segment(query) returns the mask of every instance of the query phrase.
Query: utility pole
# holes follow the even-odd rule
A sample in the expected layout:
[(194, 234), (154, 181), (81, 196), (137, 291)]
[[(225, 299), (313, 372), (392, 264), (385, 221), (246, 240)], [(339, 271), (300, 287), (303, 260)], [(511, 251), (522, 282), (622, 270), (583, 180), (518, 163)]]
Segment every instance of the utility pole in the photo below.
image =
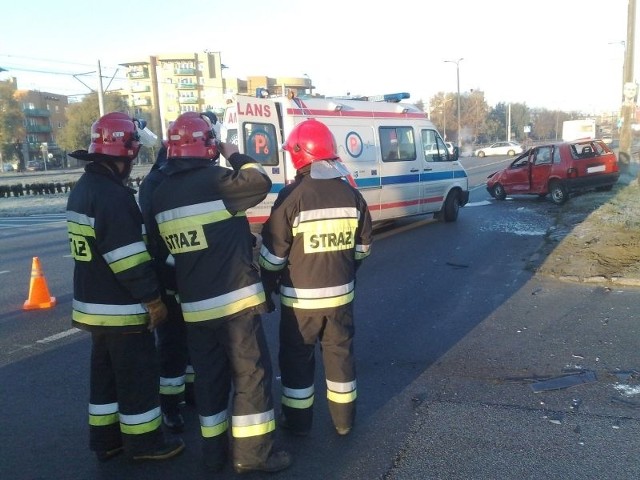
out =
[(631, 164), (631, 154), (632, 132), (631, 125), (633, 122), (635, 115), (637, 92), (637, 85), (634, 78), (634, 45), (636, 14), (636, 0), (628, 0), (627, 29), (627, 38), (625, 44), (625, 54), (623, 71), (624, 80), (622, 105), (621, 109), (622, 123), (620, 135), (619, 158), (622, 170), (629, 171)]
[(457, 142), (458, 152), (460, 152), (461, 146), (461, 122), (460, 115), (461, 117), (460, 96), (460, 83), (459, 68), (459, 64), (464, 58), (460, 58), (457, 60), (445, 60), (444, 63), (453, 63), (456, 65), (457, 87)]
[(98, 60), (97, 68), (98, 78), (98, 92), (99, 110), (99, 114), (101, 118), (105, 114), (104, 99), (103, 85), (102, 81), (101, 68), (100, 61)]

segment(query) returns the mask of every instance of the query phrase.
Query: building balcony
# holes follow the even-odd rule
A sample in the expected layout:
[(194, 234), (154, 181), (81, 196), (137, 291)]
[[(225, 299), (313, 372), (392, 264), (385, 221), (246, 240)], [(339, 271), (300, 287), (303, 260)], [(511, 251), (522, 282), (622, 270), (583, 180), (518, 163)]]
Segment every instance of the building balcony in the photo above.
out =
[(179, 83), (175, 85), (178, 90), (192, 90), (196, 89), (198, 85), (195, 83)]
[(50, 133), (51, 131), (51, 126), (49, 125), (27, 125), (26, 128), (27, 133)]
[(148, 85), (136, 85), (131, 87), (131, 92), (139, 93), (140, 92), (149, 92), (150, 90), (150, 86)]
[(195, 104), (199, 102), (199, 99), (196, 97), (179, 97), (179, 102), (185, 104)]
[(174, 75), (195, 75), (196, 73), (196, 69), (194, 68), (176, 68), (178, 69), (174, 69)]
[(127, 77), (132, 79), (149, 78), (149, 73), (148, 69), (145, 69), (141, 70), (131, 71), (127, 73)]
[(30, 108), (26, 108), (22, 110), (26, 117), (50, 117), (51, 114), (49, 110), (45, 109)]
[(137, 99), (134, 99), (133, 101), (133, 105), (136, 106), (149, 106), (151, 102), (150, 103), (150, 99), (146, 98), (141, 98)]

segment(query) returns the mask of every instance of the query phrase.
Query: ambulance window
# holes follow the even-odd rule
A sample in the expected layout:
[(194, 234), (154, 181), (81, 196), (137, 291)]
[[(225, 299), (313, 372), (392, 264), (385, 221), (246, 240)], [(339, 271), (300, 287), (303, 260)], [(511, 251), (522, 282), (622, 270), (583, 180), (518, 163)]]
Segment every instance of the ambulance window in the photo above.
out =
[(244, 146), (245, 146), (244, 152), (256, 160), (263, 165), (273, 166), (278, 165), (279, 151), (276, 139), (277, 139), (274, 125), (249, 122), (243, 123), (243, 136), (245, 140)]
[(440, 161), (444, 161), (448, 160), (447, 149), (443, 141), (434, 129), (423, 129), (421, 132), (422, 145), (426, 161), (429, 162)]
[(411, 127), (380, 127), (379, 132), (382, 160), (386, 162), (403, 161), (411, 161), (416, 159), (416, 151), (413, 130)]

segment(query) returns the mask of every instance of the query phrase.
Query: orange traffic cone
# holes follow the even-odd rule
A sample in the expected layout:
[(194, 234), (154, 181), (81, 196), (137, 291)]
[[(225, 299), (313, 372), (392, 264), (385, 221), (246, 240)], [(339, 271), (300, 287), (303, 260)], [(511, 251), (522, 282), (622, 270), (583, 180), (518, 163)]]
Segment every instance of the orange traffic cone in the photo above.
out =
[(56, 305), (56, 298), (50, 296), (46, 280), (42, 271), (39, 259), (38, 257), (33, 257), (30, 284), (29, 295), (28, 299), (24, 302), (23, 309), (26, 310), (51, 308)]

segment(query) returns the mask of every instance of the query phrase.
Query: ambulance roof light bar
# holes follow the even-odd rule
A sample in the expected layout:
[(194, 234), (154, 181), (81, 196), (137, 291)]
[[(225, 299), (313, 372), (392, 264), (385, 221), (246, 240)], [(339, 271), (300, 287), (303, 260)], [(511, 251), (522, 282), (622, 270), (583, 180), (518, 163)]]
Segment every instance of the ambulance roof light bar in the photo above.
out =
[(410, 98), (410, 94), (406, 92), (399, 92), (401, 93), (386, 94), (382, 95), (366, 96), (346, 96), (328, 97), (331, 98), (338, 99), (368, 101), (397, 103), (402, 101), (402, 100)]
[(410, 94), (407, 92), (399, 92), (401, 93), (385, 94), (386, 95), (369, 96), (368, 99), (370, 101), (381, 101), (395, 103), (401, 102), (402, 100), (410, 98)]

